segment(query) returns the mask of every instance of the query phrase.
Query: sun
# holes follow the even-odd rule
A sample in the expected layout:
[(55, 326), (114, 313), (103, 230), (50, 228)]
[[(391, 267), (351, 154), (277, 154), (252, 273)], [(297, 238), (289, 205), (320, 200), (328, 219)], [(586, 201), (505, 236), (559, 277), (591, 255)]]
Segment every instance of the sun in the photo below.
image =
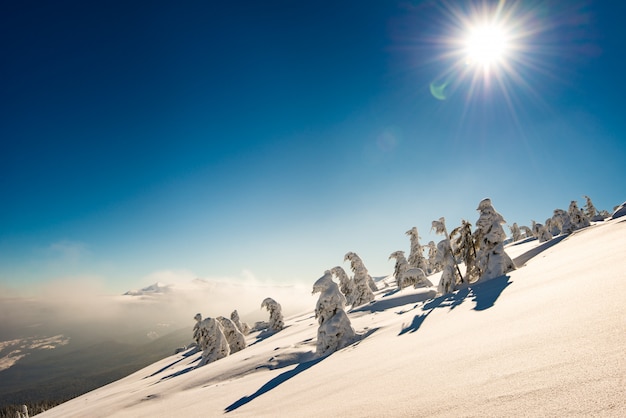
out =
[(481, 24), (470, 28), (464, 43), (465, 62), (469, 65), (477, 65), (486, 68), (502, 63), (506, 58), (509, 48), (509, 41), (506, 30), (500, 25), (490, 24)]

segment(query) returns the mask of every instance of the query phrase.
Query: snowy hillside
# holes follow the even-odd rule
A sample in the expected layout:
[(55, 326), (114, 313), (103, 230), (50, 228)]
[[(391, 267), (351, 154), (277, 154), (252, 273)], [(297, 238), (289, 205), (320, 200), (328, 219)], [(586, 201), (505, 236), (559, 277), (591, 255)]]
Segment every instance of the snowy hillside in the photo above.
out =
[[(310, 313), (285, 319), (285, 329), (273, 334), (250, 333), (246, 349), (197, 369), (201, 354), (190, 350), (164, 359), (129, 376), (45, 412), (41, 417), (274, 416), (377, 416), (626, 416), (626, 257), (626, 222), (624, 218), (599, 223), (557, 240), (539, 245), (536, 240), (506, 247), (510, 258), (525, 265), (503, 276), (436, 298), (434, 288), (396, 290), (393, 284), (376, 292), (375, 301), (348, 312), (353, 327), (361, 336), (357, 342), (326, 357), (316, 357), (315, 348), (318, 324), (311, 305)], [(430, 276), (435, 286), (438, 276)]]

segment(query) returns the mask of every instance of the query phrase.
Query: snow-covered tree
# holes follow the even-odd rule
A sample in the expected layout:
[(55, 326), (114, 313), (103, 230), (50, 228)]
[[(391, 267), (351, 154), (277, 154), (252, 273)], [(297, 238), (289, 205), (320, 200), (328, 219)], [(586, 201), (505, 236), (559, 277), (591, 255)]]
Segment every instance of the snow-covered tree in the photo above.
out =
[(270, 315), (269, 324), (269, 328), (274, 331), (278, 331), (283, 330), (284, 324), (281, 305), (273, 299), (268, 297), (262, 303), (261, 308), (265, 308), (269, 311)]
[(428, 269), (427, 271), (429, 275), (438, 272), (442, 270), (442, 266), (438, 263), (436, 255), (437, 255), (437, 248), (433, 240), (428, 243)]
[(527, 226), (523, 225), (525, 226), (520, 226), (521, 231), (524, 233), (524, 238), (529, 238), (533, 237), (533, 233), (531, 229)]
[(230, 354), (232, 354), (242, 350), (247, 346), (244, 335), (240, 332), (235, 323), (230, 319), (221, 316), (216, 318), (222, 327), (223, 332), (229, 346)]
[(531, 223), (531, 228), (533, 236), (533, 237), (538, 239), (539, 237), (539, 230), (537, 222), (534, 220), (532, 220)]
[(451, 245), (449, 239), (444, 239), (437, 244), (437, 260), (440, 265), (442, 265), (442, 275), (439, 282), (438, 289), (438, 294), (444, 294), (449, 293), (455, 290), (457, 278), (455, 268), (456, 264), (452, 252)]
[(397, 287), (400, 289), (413, 285), (415, 287), (432, 286), (432, 283), (427, 278), (425, 273), (422, 269), (410, 266), (404, 255), (404, 251), (396, 251), (389, 256), (389, 259), (395, 258), (396, 262), (394, 270), (394, 276), (396, 280)]
[(553, 211), (553, 215), (551, 219), (551, 226), (552, 228), (550, 232), (555, 236), (564, 233), (564, 234), (571, 233), (573, 229), (569, 216), (565, 210), (561, 209), (556, 209)]
[(590, 220), (594, 218), (598, 212), (594, 205), (593, 204), (590, 197), (585, 195), (584, 197), (586, 200), (586, 204), (583, 209), (584, 211), (585, 216)]
[(453, 230), (450, 234), (450, 238), (452, 242), (453, 254), (455, 259), (460, 259), (465, 263), (466, 269), (466, 275), (460, 279), (462, 283), (469, 283), (479, 278), (479, 272), (476, 266), (476, 243), (472, 234), (472, 224), (466, 220), (462, 220), (461, 225)]
[(428, 269), (428, 264), (427, 260), (424, 256), (424, 249), (419, 242), (418, 228), (414, 227), (405, 233), (410, 237), (411, 247), (408, 262), (411, 267), (419, 268), (425, 271)]
[(200, 326), (202, 319), (202, 315), (198, 312), (193, 318), (197, 321), (196, 322), (193, 328), (193, 339), (197, 345), (195, 346), (199, 346), (200, 333)]
[(432, 222), (432, 229), (434, 229), (436, 233), (444, 235), (445, 239), (441, 241), (437, 244), (437, 261), (442, 267), (442, 275), (438, 287), (438, 294), (445, 294), (454, 291), (457, 281), (457, 277), (461, 277), (461, 275), (455, 260), (450, 239), (449, 238), (445, 224), (445, 218), (441, 217), (440, 219)]
[(545, 242), (550, 240), (554, 237), (553, 236), (548, 227), (542, 224), (533, 221), (533, 231), (539, 242)]
[(589, 218), (578, 208), (576, 201), (571, 201), (568, 211), (568, 216), (569, 214), (571, 224), (574, 226), (574, 229), (579, 229), (590, 226)]
[(250, 330), (250, 326), (246, 323), (241, 321), (237, 310), (234, 310), (231, 314), (230, 318), (233, 322), (237, 328), (244, 336), (249, 334)]
[(505, 222), (504, 218), (495, 209), (492, 204), (490, 199), (482, 199), (477, 209), (480, 213), (478, 221), (476, 223), (477, 228), (475, 235), (478, 243), (477, 262), (481, 280), (486, 280), (501, 276), (515, 269), (514, 264), (504, 250), (504, 242), (506, 235), (502, 227)]
[(352, 306), (355, 307), (368, 303), (374, 300), (374, 295), (372, 290), (368, 283), (371, 279), (371, 278), (360, 257), (354, 252), (349, 252), (344, 256), (344, 261), (350, 260), (351, 264), (351, 268), (354, 274), (353, 278), (354, 284), (354, 298)]
[(368, 286), (372, 292), (374, 292), (378, 290), (378, 287), (371, 275), (368, 275)]
[(348, 275), (344, 269), (341, 266), (337, 266), (330, 269), (331, 274), (332, 274), (338, 278), (340, 290), (346, 298), (346, 305), (349, 306), (353, 305), (355, 296), (355, 287), (354, 282)]
[(318, 355), (324, 355), (329, 354), (350, 344), (355, 340), (356, 334), (345, 311), (345, 306), (346, 300), (336, 283), (332, 279), (332, 274), (328, 269), (321, 278), (316, 281), (313, 287), (313, 294), (320, 292), (320, 294), (315, 311), (315, 315), (318, 320), (319, 325), (317, 339), (317, 346), (316, 351)]
[(518, 241), (522, 239), (522, 234), (520, 229), (517, 223), (512, 223), (514, 224), (510, 227), (510, 231), (512, 236), (512, 241), (514, 242)]
[(409, 269), (409, 264), (404, 255), (404, 251), (398, 251), (391, 253), (388, 259), (395, 259), (396, 261), (394, 268), (394, 272), (393, 274), (395, 278), (398, 289), (403, 289), (402, 285), (401, 280), (405, 271)]
[(202, 356), (201, 361), (198, 366), (199, 367), (228, 356), (230, 352), (229, 346), (221, 325), (215, 318), (206, 318), (199, 323), (199, 347), (202, 351)]

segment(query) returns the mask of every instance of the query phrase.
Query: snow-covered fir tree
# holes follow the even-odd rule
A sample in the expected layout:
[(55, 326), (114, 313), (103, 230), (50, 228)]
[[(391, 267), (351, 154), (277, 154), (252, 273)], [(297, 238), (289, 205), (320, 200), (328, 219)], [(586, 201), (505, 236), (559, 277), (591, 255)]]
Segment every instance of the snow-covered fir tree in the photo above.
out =
[(344, 261), (351, 261), (351, 268), (354, 274), (353, 278), (354, 284), (354, 298), (352, 306), (355, 307), (368, 303), (374, 300), (374, 295), (369, 283), (371, 278), (360, 257), (355, 252), (349, 252), (344, 256)]
[(565, 210), (561, 209), (554, 209), (551, 224), (552, 229), (551, 230), (553, 237), (562, 233), (565, 234), (573, 232), (573, 226), (571, 223), (569, 216)]
[(404, 254), (404, 251), (396, 251), (391, 253), (388, 259), (394, 259), (396, 260), (394, 268), (394, 273), (393, 273), (398, 289), (403, 289), (402, 283), (402, 279), (405, 271), (409, 269), (409, 264)]
[(444, 235), (445, 239), (441, 241), (437, 244), (437, 261), (442, 267), (442, 275), (438, 287), (438, 294), (445, 294), (454, 291), (457, 281), (457, 277), (461, 276), (453, 254), (451, 242), (449, 238), (445, 224), (445, 218), (442, 217), (438, 220), (432, 221), (432, 229), (434, 229), (436, 233)]
[(419, 237), (417, 227), (412, 228), (405, 233), (410, 237), (411, 246), (408, 260), (407, 260), (410, 266), (422, 269), (422, 270), (427, 271), (428, 269), (428, 264), (427, 260), (424, 256), (424, 249), (419, 242)]
[(368, 275), (368, 286), (372, 292), (374, 292), (378, 290), (378, 288), (375, 281), (374, 280), (371, 275)]
[(337, 266), (330, 269), (331, 274), (332, 274), (338, 278), (340, 290), (346, 298), (346, 305), (349, 306), (353, 305), (355, 297), (355, 289), (354, 282), (348, 275), (342, 266)]
[(515, 269), (514, 264), (504, 250), (504, 242), (506, 235), (502, 226), (505, 222), (504, 218), (495, 209), (488, 198), (481, 201), (477, 209), (480, 213), (479, 218), (476, 223), (477, 228), (475, 234), (478, 243), (477, 260), (477, 265), (480, 272), (480, 280), (486, 280), (501, 276)]
[(479, 273), (476, 266), (476, 243), (472, 231), (472, 224), (466, 220), (462, 220), (461, 225), (453, 230), (450, 234), (452, 245), (454, 258), (461, 260), (465, 263), (466, 269), (466, 275), (460, 279), (462, 283), (469, 283), (479, 278)]
[(531, 238), (534, 236), (532, 231), (529, 227), (524, 225), (525, 226), (520, 226), (520, 228), (523, 233), (523, 237), (526, 238)]
[(442, 267), (442, 273), (437, 290), (439, 294), (446, 294), (454, 291), (457, 282), (456, 265), (452, 252), (450, 241), (449, 239), (444, 239), (437, 244), (437, 261)]
[(247, 346), (244, 335), (240, 332), (235, 323), (230, 319), (221, 316), (216, 318), (222, 327), (223, 332), (229, 346), (230, 354), (232, 354), (242, 350)]
[(198, 366), (199, 367), (228, 356), (230, 352), (229, 346), (221, 325), (215, 318), (206, 318), (199, 323), (199, 347), (202, 351), (202, 355), (201, 360)]
[(512, 241), (514, 242), (518, 241), (522, 239), (522, 233), (517, 223), (513, 223), (513, 224), (510, 228), (511, 235), (512, 237)]
[(332, 279), (332, 274), (328, 269), (322, 277), (315, 282), (313, 288), (313, 294), (321, 293), (315, 309), (315, 315), (319, 323), (316, 352), (319, 356), (329, 354), (350, 344), (355, 340), (356, 334), (345, 311), (345, 306), (346, 300), (336, 283)]
[(427, 286), (432, 286), (432, 284), (427, 278), (425, 273), (421, 268), (411, 267), (404, 255), (404, 251), (396, 251), (389, 256), (389, 259), (395, 258), (396, 262), (394, 270), (394, 276), (396, 280), (396, 286), (400, 289), (413, 285), (415, 288)]
[(583, 209), (584, 211), (585, 216), (590, 220), (594, 218), (597, 214), (598, 212), (593, 203), (590, 197), (585, 195), (584, 198), (586, 199), (586, 203)]
[(438, 263), (436, 255), (437, 255), (437, 248), (434, 241), (429, 241), (428, 246), (428, 269), (427, 271), (429, 275), (433, 274), (442, 270), (442, 266)]
[(199, 347), (200, 332), (200, 324), (202, 320), (202, 317), (201, 313), (197, 313), (194, 317), (194, 318), (196, 322), (194, 325), (193, 330), (193, 339), (197, 346)]
[(545, 242), (550, 240), (554, 237), (553, 236), (548, 227), (542, 224), (533, 222), (533, 227), (534, 231), (533, 231), (539, 242)]
[(268, 297), (261, 303), (261, 308), (265, 308), (270, 312), (269, 326), (270, 330), (274, 331), (278, 331), (282, 330), (284, 326), (284, 322), (282, 312), (282, 308), (280, 304), (273, 299)]
[(244, 336), (249, 334), (250, 330), (250, 326), (246, 323), (241, 321), (237, 310), (234, 310), (231, 314), (230, 318), (233, 322), (237, 328)]
[(568, 213), (570, 221), (573, 226), (575, 230), (590, 226), (589, 218), (578, 208), (576, 201), (571, 201), (570, 205), (568, 209)]

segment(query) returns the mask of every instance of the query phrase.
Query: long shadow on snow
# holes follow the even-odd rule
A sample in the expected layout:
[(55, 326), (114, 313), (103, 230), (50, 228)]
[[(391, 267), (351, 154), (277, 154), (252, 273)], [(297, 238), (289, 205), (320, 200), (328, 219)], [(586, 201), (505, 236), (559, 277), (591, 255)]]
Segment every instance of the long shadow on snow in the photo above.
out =
[[(174, 373), (168, 375), (161, 378), (157, 383), (185, 374), (195, 369), (198, 366), (191, 366), (184, 369)], [(198, 357), (198, 358), (192, 361), (191, 363), (196, 363), (200, 362), (201, 358), (202, 357)], [(150, 376), (154, 376), (154, 373), (153, 375)], [(174, 363), (175, 364), (178, 362)]]
[(317, 364), (327, 357), (321, 357), (312, 360), (300, 363), (294, 368), (282, 373), (269, 381), (258, 389), (256, 392), (249, 396), (245, 396), (225, 408), (225, 412), (231, 412), (248, 403), (260, 396), (301, 373)]
[[(275, 377), (259, 388), (256, 392), (249, 396), (244, 396), (225, 408), (226, 413), (231, 412), (247, 404), (262, 395), (266, 393), (292, 378), (314, 366), (334, 353), (332, 353), (319, 357), (304, 361), (316, 355), (312, 352), (298, 354), (302, 361), (296, 365), (293, 369), (286, 371)], [(368, 329), (366, 333), (358, 335), (356, 339), (345, 348), (357, 346), (362, 341), (378, 330), (378, 328)], [(288, 360), (283, 362), (279, 361), (276, 365), (264, 365), (256, 368), (266, 367), (271, 370), (286, 367), (293, 363)]]
[[(279, 332), (279, 331), (272, 330), (268, 328), (260, 332), (255, 338), (256, 340), (252, 343), (247, 346), (249, 347), (256, 344), (257, 344)], [(283, 330), (289, 327), (289, 326), (290, 325), (286, 326), (281, 330)]]
[(564, 234), (555, 237), (532, 249), (520, 255), (512, 260), (514, 264), (518, 268), (522, 266), (531, 259), (549, 248), (557, 244), (571, 234)]
[(448, 308), (451, 310), (462, 304), (466, 300), (468, 296), (472, 296), (472, 300), (476, 304), (473, 310), (482, 311), (491, 308), (504, 290), (507, 287), (513, 282), (509, 281), (510, 276), (505, 275), (490, 280), (465, 287), (453, 293), (443, 295), (425, 303), (421, 308), (424, 313), (415, 316), (411, 324), (402, 329), (399, 335), (416, 332), (422, 325), (428, 316), (437, 308)]
[(181, 355), (183, 356), (183, 357), (165, 366), (161, 369), (146, 377), (144, 379), (148, 377), (153, 377), (156, 375), (161, 373), (175, 365), (190, 356), (199, 352), (200, 352), (199, 348), (197, 347), (193, 347), (195, 348), (189, 350)]
[[(362, 312), (381, 312), (393, 308), (413, 303), (421, 302), (433, 298), (436, 294), (436, 290), (430, 290), (423, 293), (415, 293), (387, 299), (380, 299), (363, 306), (350, 310), (351, 313)], [(396, 291), (390, 294), (398, 293)]]

